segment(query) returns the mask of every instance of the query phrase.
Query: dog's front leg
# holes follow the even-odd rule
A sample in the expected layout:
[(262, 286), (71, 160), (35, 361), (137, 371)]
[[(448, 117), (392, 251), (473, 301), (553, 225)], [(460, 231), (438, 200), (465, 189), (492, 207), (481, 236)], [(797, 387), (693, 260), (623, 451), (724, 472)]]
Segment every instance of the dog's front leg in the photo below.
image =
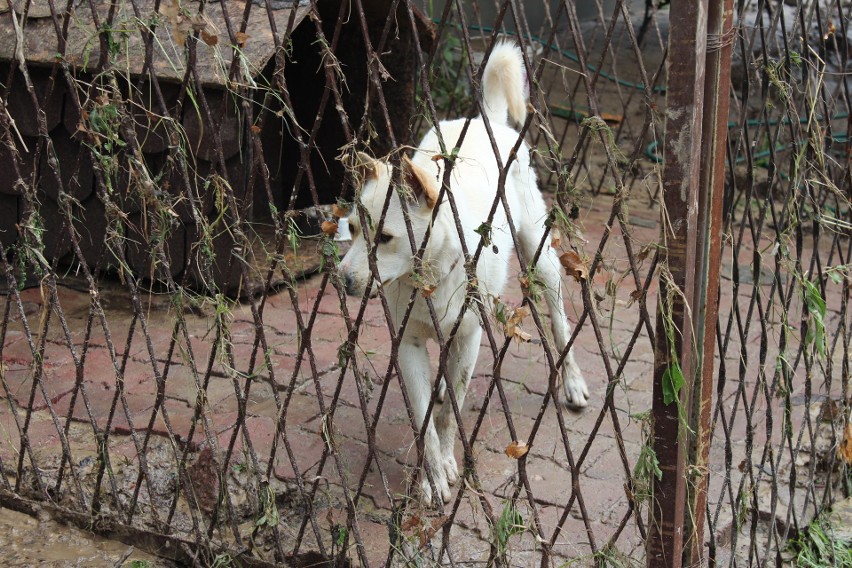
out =
[[(447, 362), (447, 383), (452, 385), (457, 405), (461, 414), (466, 394), (479, 352), (482, 330), (477, 321), (467, 333), (458, 333), (451, 346)], [(458, 429), (458, 425), (449, 396), (446, 396), (442, 406), (436, 417), (436, 427), (441, 446), (442, 456), (442, 462), (449, 485), (457, 482), (459, 478), (458, 466), (454, 454), (455, 443)]]
[[(421, 431), (428, 407), (431, 393), (430, 368), (429, 358), (424, 339), (415, 335), (415, 330), (407, 330), (400, 344), (399, 353), (399, 362), (405, 384), (418, 430)], [(434, 425), (434, 421), (430, 418), (424, 437), (425, 457), (432, 479), (441, 499), (445, 502), (450, 501), (451, 495), (441, 457), (441, 446)], [(431, 503), (432, 489), (425, 471), (421, 475), (420, 483), (423, 501)], [(433, 415), (438, 407), (434, 406)]]
[[(561, 353), (567, 344), (571, 334), (564, 307), (562, 291), (562, 283), (558, 267), (559, 260), (554, 250), (548, 246), (547, 251), (542, 254), (537, 264), (537, 273), (539, 277), (545, 284), (544, 296), (548, 306), (551, 318), (551, 328), (557, 352)], [(572, 348), (568, 353), (564, 363), (561, 369), (562, 381), (567, 403), (575, 408), (584, 407), (588, 404), (589, 394), (587, 385), (580, 369), (575, 360)]]

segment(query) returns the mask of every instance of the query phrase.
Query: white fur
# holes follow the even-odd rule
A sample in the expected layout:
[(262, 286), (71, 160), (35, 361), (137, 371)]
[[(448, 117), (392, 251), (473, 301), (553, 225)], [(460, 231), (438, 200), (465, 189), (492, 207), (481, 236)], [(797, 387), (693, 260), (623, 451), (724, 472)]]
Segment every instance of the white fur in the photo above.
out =
[(526, 117), (526, 77), (521, 52), (515, 44), (505, 42), (496, 45), (492, 51), (483, 76), (483, 94), (484, 112), (491, 123), (507, 124), (506, 116), (507, 112), (516, 123), (522, 124)]
[[(368, 228), (369, 242), (364, 239), (358, 213), (349, 216), (354, 242), (339, 266), (349, 294), (375, 296), (382, 287), (397, 325), (402, 320), (414, 287), (412, 250), (398, 193), (390, 186), (392, 170), (386, 162), (370, 160), (357, 204), (374, 224)], [(431, 235), (422, 260), (427, 281), (437, 286), (431, 296), (443, 337), (447, 339), (466, 300), (467, 283), (462, 249), (450, 204), (445, 197), (433, 222), (428, 191), (420, 191), (418, 198), (407, 202), (415, 243), (419, 247), (431, 223)], [(472, 120), (452, 171), (450, 189), (456, 202), (466, 247), (473, 254), (481, 237), (475, 232), (487, 218), (498, 188), (499, 167), (482, 119)], [(519, 134), (507, 125), (509, 113), (515, 121), (523, 121), (526, 109), (525, 75), (519, 49), (506, 43), (495, 46), (484, 73), (484, 105), (504, 167)], [(547, 209), (537, 185), (526, 144), (522, 143), (505, 179), (505, 194), (525, 259), (532, 259), (541, 240)], [(399, 363), (418, 425), (423, 423), (430, 399), (432, 374), (425, 341), (437, 338), (426, 302), (419, 292), (399, 349)], [(450, 403), (436, 404), (426, 431), (425, 452), (432, 479), (444, 503), (451, 498), (449, 486), (460, 478), (453, 450), (458, 427)], [(507, 281), (513, 244), (504, 208), (499, 205), (492, 223), (491, 245), (483, 249), (476, 268), (478, 288), (485, 303), (501, 293)], [(478, 354), (482, 330), (478, 305), (469, 305), (449, 352), (447, 380), (453, 386), (456, 399), (461, 408)], [(548, 239), (537, 265), (537, 276), (545, 285), (544, 297), (550, 310), (554, 347), (561, 352), (571, 335), (563, 304), (559, 260)], [(445, 161), (431, 159), (441, 151), (437, 132), (433, 129), (425, 136), (407, 168), (420, 172), (426, 188), (437, 192), (443, 178)], [(561, 370), (565, 395), (569, 404), (580, 407), (587, 405), (588, 389), (571, 352)], [(390, 240), (377, 245), (376, 260), (380, 281), (367, 288), (371, 273), (368, 258), (388, 192), (392, 192), (382, 231)], [(465, 120), (442, 121), (439, 128), (448, 149), (456, 145)], [(431, 501), (431, 485), (423, 474), (420, 487), (424, 498)]]

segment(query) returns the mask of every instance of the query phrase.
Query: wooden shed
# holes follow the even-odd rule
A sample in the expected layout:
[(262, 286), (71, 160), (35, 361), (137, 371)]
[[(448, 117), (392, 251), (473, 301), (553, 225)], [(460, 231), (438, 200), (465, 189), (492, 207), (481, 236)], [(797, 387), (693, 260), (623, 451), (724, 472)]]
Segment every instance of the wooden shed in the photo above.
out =
[[(229, 292), (246, 288), (234, 255), (244, 255), (231, 230), (219, 228), (211, 240), (204, 227), (221, 220), (229, 204), (222, 199), (222, 183), (234, 200), (229, 214), (256, 235), (268, 234), (272, 215), (336, 201), (344, 185), (344, 170), (337, 157), (348, 141), (343, 116), (355, 136), (367, 109), (372, 135), (370, 150), (378, 155), (390, 150), (387, 122), (375, 99), (364, 105), (371, 88), (364, 34), (358, 17), (338, 18), (354, 9), (347, 0), (318, 2), (314, 9), (309, 2), (223, 0), (202, 5), (196, 0), (130, 0), (54, 3), (59, 13), (52, 14), (48, 0), (0, 2), (0, 243), (10, 258), (26, 247), (36, 247), (48, 262), (76, 263), (67, 222), (69, 206), (84, 261), (91, 267), (132, 269), (141, 278), (187, 275), (186, 281)], [(410, 119), (414, 112), (416, 37), (426, 53), (431, 43), (431, 24), (416, 12), (417, 33), (402, 2), (390, 19), (391, 0), (365, 0), (362, 4), (371, 45), (384, 39), (382, 89), (397, 144), (411, 143)], [(327, 91), (326, 52), (333, 44), (343, 96), (342, 110), (332, 100), (319, 109)], [(214, 249), (206, 265), (197, 259), (200, 248)], [(154, 202), (166, 204), (167, 220), (159, 218)], [(169, 263), (159, 263), (152, 251), (159, 245)]]

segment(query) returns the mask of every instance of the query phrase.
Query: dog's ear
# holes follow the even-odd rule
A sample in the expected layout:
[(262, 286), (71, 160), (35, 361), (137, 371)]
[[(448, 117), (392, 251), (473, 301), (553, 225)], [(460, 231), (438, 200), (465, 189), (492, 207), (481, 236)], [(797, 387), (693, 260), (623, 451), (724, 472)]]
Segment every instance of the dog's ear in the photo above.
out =
[(414, 163), (408, 156), (404, 156), (402, 165), (404, 180), (412, 189), (416, 198), (419, 200), (424, 199), (427, 206), (431, 209), (435, 207), (437, 203), (439, 195), (439, 188), (435, 179), (431, 174), (422, 167)]
[(348, 160), (350, 166), (353, 170), (357, 180), (361, 183), (377, 179), (379, 175), (378, 161), (364, 152), (359, 151)]

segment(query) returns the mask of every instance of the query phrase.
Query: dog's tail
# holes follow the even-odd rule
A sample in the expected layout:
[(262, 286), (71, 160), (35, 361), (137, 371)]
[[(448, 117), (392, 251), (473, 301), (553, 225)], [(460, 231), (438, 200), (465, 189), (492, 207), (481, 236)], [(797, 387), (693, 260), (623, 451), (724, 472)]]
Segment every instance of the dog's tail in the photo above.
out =
[(526, 75), (521, 52), (518, 46), (513, 43), (503, 41), (495, 45), (488, 60), (483, 76), (483, 111), (491, 123), (508, 124), (507, 114), (518, 123), (523, 123), (526, 117), (526, 108), (527, 92)]

